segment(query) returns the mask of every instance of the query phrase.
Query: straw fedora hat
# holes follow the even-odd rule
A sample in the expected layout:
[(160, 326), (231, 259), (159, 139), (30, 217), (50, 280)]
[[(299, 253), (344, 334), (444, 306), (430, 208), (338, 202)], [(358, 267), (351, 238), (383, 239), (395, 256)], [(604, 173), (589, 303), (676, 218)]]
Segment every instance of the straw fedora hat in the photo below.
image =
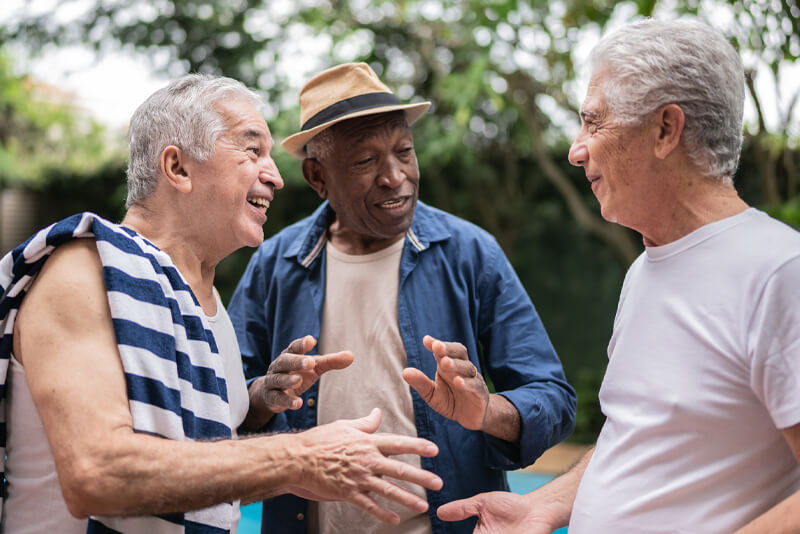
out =
[(291, 155), (302, 159), (307, 157), (305, 147), (306, 143), (323, 130), (346, 119), (404, 109), (408, 125), (413, 124), (430, 106), (430, 102), (403, 104), (377, 76), (367, 63), (346, 63), (326, 70), (311, 78), (301, 90), (299, 96), (301, 131), (285, 139), (281, 144)]

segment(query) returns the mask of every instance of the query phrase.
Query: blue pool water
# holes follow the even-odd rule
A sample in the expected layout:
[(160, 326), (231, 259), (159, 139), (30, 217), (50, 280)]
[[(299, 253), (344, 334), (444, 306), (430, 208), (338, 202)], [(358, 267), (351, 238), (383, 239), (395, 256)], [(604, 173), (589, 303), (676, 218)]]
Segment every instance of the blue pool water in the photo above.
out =
[[(515, 471), (508, 473), (508, 477), (510, 489), (516, 493), (522, 494), (530, 492), (551, 480), (554, 476), (545, 474)], [(242, 506), (242, 517), (239, 524), (238, 531), (239, 534), (260, 534), (260, 523), (261, 507), (259, 503)], [(567, 534), (567, 527), (554, 531), (554, 534)]]

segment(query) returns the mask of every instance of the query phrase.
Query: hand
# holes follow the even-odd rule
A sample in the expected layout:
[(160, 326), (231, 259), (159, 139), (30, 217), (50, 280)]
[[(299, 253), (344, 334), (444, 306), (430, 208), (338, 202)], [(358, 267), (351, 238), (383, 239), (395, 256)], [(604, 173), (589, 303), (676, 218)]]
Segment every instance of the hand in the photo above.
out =
[(406, 368), (403, 372), (403, 377), (435, 411), (471, 430), (482, 430), (490, 400), (490, 395), (484, 379), (469, 359), (466, 348), (460, 343), (439, 341), (430, 336), (426, 336), (422, 339), (424, 345), (433, 355), (437, 362), (435, 381), (430, 380), (422, 371), (414, 368)]
[(250, 387), (258, 395), (251, 395), (251, 405), (255, 397), (272, 413), (279, 413), (289, 409), (298, 410), (302, 405), (302, 400), (299, 396), (315, 383), (321, 375), (330, 370), (347, 368), (353, 361), (353, 354), (348, 351), (316, 356), (304, 355), (315, 346), (316, 340), (310, 335), (293, 341), (270, 365), (266, 374), (254, 382)]
[(532, 505), (531, 500), (532, 493), (525, 496), (507, 492), (490, 492), (477, 495), (468, 499), (459, 500), (448, 503), (438, 508), (437, 513), (438, 517), (445, 521), (458, 521), (473, 516), (478, 516), (478, 521), (473, 534), (550, 534), (560, 526), (554, 515), (550, 513), (545, 505), (540, 504)]
[(380, 424), (381, 412), (376, 408), (366, 417), (354, 420), (343, 420), (316, 427), (296, 435), (302, 442), (302, 446), (294, 452), (304, 463), (304, 471), (298, 482), (288, 490), (301, 497), (316, 500), (336, 500), (349, 502), (360, 507), (384, 522), (396, 524), (401, 520), (396, 513), (383, 507), (373, 499), (370, 493), (381, 496), (421, 513), (427, 510), (429, 503), (383, 477), (388, 477), (413, 483), (432, 490), (440, 490), (443, 482), (438, 476), (400, 461), (388, 458), (392, 455), (411, 454), (430, 457), (438, 454), (438, 448), (432, 442), (419, 438), (389, 434), (374, 434)]

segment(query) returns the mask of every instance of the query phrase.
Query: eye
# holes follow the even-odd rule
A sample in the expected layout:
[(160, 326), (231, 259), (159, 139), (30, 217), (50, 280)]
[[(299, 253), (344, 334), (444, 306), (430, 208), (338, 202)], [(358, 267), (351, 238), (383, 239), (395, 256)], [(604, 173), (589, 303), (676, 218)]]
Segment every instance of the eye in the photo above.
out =
[(363, 166), (368, 164), (373, 161), (373, 157), (369, 157), (362, 159), (355, 162), (356, 167), (357, 166)]
[(256, 146), (251, 146), (246, 149), (246, 151), (250, 152), (256, 156), (256, 157), (260, 156), (261, 152), (261, 148)]

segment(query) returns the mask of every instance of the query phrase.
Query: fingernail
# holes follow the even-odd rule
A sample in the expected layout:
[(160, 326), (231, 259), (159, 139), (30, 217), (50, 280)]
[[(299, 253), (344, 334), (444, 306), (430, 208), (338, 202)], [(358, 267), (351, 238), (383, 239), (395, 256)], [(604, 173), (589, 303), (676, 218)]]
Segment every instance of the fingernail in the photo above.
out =
[(428, 445), (426, 448), (426, 452), (429, 454), (434, 455), (438, 454), (438, 447), (434, 445)]
[(427, 510), (428, 508), (428, 503), (425, 501), (420, 500), (419, 502), (418, 500), (416, 507), (419, 512), (423, 512)]

